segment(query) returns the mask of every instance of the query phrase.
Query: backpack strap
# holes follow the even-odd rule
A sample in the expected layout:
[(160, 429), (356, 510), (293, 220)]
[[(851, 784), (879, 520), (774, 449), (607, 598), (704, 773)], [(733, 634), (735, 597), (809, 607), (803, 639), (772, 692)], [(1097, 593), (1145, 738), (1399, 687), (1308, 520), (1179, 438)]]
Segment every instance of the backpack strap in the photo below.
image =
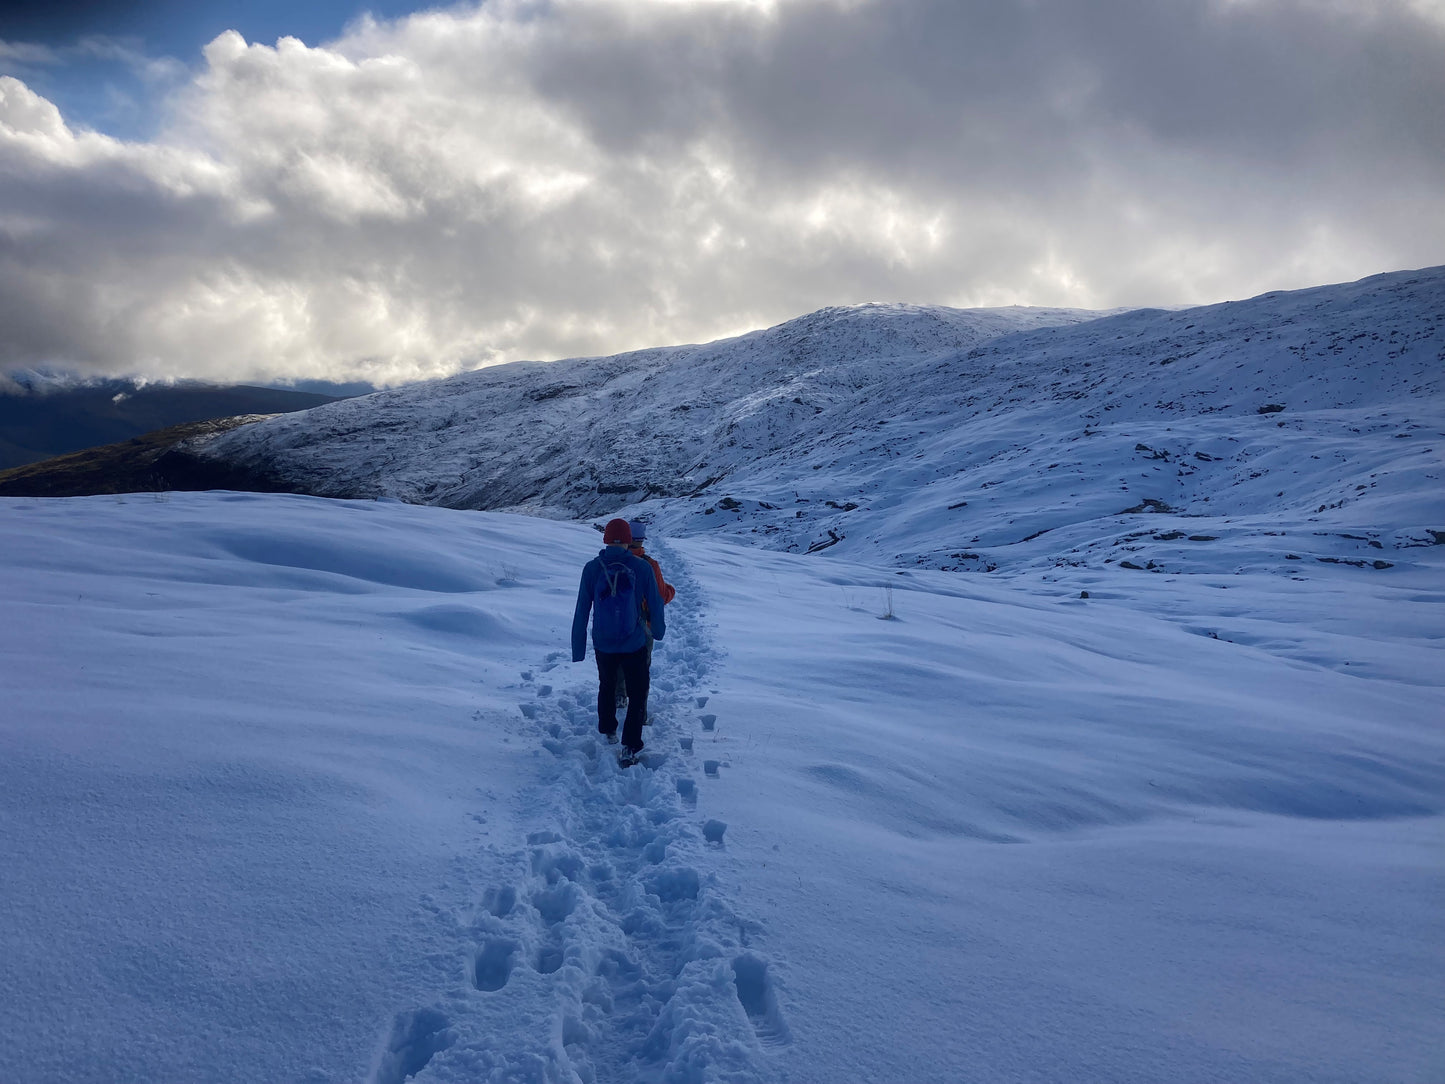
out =
[(610, 596), (615, 597), (617, 594), (618, 583), (623, 569), (620, 564), (614, 565), (610, 571), (606, 562), (602, 566), (603, 574), (607, 582)]

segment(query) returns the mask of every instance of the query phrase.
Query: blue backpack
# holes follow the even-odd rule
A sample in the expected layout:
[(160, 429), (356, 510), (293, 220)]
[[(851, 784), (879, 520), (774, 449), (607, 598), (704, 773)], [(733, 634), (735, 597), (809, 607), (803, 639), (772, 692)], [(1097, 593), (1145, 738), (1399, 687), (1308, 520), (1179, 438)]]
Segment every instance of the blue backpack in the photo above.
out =
[(632, 638), (638, 627), (640, 615), (640, 608), (633, 571), (625, 562), (614, 563), (603, 561), (600, 566), (602, 575), (598, 578), (594, 596), (594, 639), (602, 643), (620, 645)]

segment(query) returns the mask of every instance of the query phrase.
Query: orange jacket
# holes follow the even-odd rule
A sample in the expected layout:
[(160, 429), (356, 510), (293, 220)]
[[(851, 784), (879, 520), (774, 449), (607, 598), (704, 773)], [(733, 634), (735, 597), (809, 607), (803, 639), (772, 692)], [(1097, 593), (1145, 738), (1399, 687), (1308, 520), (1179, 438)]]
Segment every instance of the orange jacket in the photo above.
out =
[(644, 559), (652, 566), (657, 581), (658, 589), (665, 604), (669, 603), (676, 597), (676, 589), (665, 581), (659, 564), (657, 560), (646, 554), (643, 545), (635, 544), (630, 547), (631, 552), (635, 555)]

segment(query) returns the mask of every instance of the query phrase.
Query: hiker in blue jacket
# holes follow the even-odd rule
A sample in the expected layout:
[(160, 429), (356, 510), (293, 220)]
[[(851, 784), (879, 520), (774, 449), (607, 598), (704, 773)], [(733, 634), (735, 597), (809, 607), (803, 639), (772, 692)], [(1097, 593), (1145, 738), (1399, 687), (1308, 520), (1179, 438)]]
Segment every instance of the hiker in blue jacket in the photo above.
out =
[(624, 675), (629, 694), (621, 741), (629, 757), (635, 757), (643, 747), (642, 730), (646, 717), (650, 679), (648, 626), (641, 613), (645, 602), (653, 640), (662, 640), (666, 631), (664, 605), (651, 564), (628, 551), (633, 538), (627, 519), (612, 519), (604, 530), (604, 549), (583, 568), (572, 628), (572, 661), (583, 662), (589, 614), (592, 618), (592, 640), (599, 673), (598, 731), (615, 741), (618, 726), (616, 696), (617, 675)]

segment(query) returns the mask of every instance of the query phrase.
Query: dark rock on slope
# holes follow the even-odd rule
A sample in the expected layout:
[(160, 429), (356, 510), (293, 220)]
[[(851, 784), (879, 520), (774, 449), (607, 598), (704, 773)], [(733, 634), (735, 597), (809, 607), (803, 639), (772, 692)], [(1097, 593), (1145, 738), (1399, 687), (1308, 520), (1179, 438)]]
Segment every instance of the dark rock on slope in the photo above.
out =
[(227, 489), (267, 492), (297, 492), (297, 487), (263, 471), (197, 456), (188, 450), (188, 441), (212, 436), (251, 422), (262, 420), (267, 415), (245, 415), (177, 425), (122, 441), (0, 471), (0, 496), (25, 497), (54, 497), (133, 492)]

